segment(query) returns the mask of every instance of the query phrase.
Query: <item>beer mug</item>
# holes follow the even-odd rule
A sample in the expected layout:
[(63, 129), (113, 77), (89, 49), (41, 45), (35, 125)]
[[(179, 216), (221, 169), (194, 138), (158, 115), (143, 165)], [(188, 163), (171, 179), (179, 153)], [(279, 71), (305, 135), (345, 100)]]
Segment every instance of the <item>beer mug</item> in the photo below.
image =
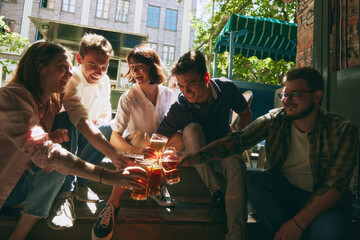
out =
[(175, 148), (171, 147), (167, 147), (164, 151), (161, 162), (162, 162), (162, 167), (164, 171), (166, 180), (166, 183), (170, 185), (180, 182), (180, 179), (177, 167), (176, 166), (179, 160), (178, 156), (177, 156)]
[(150, 143), (149, 147), (155, 149), (156, 149), (157, 152), (161, 153), (166, 144), (168, 140), (168, 138), (159, 134), (153, 133), (150, 139)]
[[(148, 182), (144, 188), (136, 189), (134, 188), (130, 196), (132, 199), (139, 200), (146, 200), (147, 198), (149, 188), (149, 184)], [(144, 169), (147, 173), (148, 175), (148, 179), (151, 179), (151, 175), (153, 166), (153, 162), (152, 161), (141, 159), (143, 160), (137, 160), (135, 161), (135, 165), (140, 167)], [(140, 181), (142, 180), (137, 180)]]

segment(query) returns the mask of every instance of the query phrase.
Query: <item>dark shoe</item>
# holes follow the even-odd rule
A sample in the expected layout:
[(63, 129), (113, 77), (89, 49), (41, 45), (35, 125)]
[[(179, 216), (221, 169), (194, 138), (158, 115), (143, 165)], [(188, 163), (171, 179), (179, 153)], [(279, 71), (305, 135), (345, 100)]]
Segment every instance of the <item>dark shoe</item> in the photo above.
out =
[(209, 206), (208, 217), (215, 222), (226, 222), (226, 216), (225, 199), (224, 195), (221, 191), (217, 191), (213, 193), (212, 196)]
[(76, 216), (74, 210), (75, 209), (73, 201), (73, 193), (69, 192), (65, 192), (58, 195), (53, 204), (53, 206), (46, 221), (48, 226), (52, 229), (55, 230), (60, 230), (72, 227), (76, 218)]
[(161, 206), (166, 207), (170, 207), (175, 206), (175, 200), (171, 198), (171, 197), (166, 187), (167, 186), (161, 186), (160, 191), (160, 196), (150, 196), (150, 198), (154, 200), (156, 202)]
[(92, 229), (92, 240), (110, 240), (113, 234), (113, 228), (115, 220), (116, 217), (119, 211), (119, 208), (115, 208), (111, 205), (109, 204), (105, 206), (105, 207), (101, 212), (97, 221), (94, 225)]

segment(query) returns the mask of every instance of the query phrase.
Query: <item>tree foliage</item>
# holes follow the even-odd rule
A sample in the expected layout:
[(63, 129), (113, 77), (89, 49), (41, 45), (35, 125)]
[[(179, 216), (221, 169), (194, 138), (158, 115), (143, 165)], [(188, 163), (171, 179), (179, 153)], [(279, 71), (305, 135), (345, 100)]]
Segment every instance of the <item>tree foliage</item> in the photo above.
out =
[[(204, 11), (201, 15), (211, 16), (212, 5), (212, 1), (215, 1), (215, 10), (214, 17), (206, 19), (202, 17), (193, 19), (193, 26), (196, 30), (196, 34), (194, 42), (195, 48), (202, 50), (209, 60), (210, 59), (209, 44), (211, 38), (212, 44), (212, 50), (214, 46), (216, 38), (226, 24), (230, 17), (234, 13), (243, 15), (269, 18), (273, 18), (284, 21), (295, 22), (295, 7), (296, 1), (286, 4), (281, 0), (209, 0), (204, 7)], [(276, 62), (269, 58), (264, 60), (260, 60), (255, 57), (246, 58), (240, 54), (234, 56), (233, 67), (233, 79), (270, 84), (279, 84), (287, 71), (295, 66), (295, 63), (289, 62), (282, 60)], [(227, 76), (227, 71), (229, 55), (227, 52), (218, 55), (217, 67), (216, 72), (216, 76)], [(213, 20), (213, 25), (211, 28), (211, 20)], [(213, 49), (210, 54), (213, 55)]]
[(1, 59), (2, 55), (2, 53), (13, 53), (20, 54), (24, 49), (28, 47), (29, 43), (28, 39), (26, 38), (21, 37), (21, 35), (15, 32), (9, 32), (9, 28), (6, 24), (3, 19), (3, 16), (0, 16), (0, 69), (2, 69), (4, 73), (9, 74), (7, 73), (11, 73), (11, 70), (9, 69), (9, 65), (13, 65), (18, 63), (18, 61), (17, 60), (9, 59), (3, 60)]

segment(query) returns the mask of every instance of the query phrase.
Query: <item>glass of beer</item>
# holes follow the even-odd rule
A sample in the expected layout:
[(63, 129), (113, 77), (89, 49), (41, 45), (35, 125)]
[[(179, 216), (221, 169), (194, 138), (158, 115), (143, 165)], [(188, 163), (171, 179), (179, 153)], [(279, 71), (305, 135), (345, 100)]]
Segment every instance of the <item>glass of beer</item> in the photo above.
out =
[[(146, 200), (147, 198), (149, 186), (149, 183), (147, 183), (145, 188), (135, 189), (135, 188), (133, 189), (130, 197), (133, 199), (138, 200)], [(139, 160), (135, 161), (136, 166), (138, 166), (142, 168), (146, 171), (148, 175), (148, 179), (151, 179), (152, 168), (153, 166), (153, 162), (151, 161), (146, 160), (142, 159), (143, 160)], [(141, 181), (140, 179), (137, 181)]]
[(175, 148), (171, 147), (166, 147), (162, 156), (162, 167), (164, 171), (166, 180), (166, 183), (170, 185), (180, 182), (180, 179), (177, 167), (176, 166), (179, 160), (178, 156), (177, 156)]
[(150, 147), (146, 147), (144, 150), (144, 155), (143, 155), (145, 159), (149, 160), (153, 160), (155, 162), (159, 160), (161, 153), (160, 153), (155, 149)]
[(155, 149), (156, 149), (157, 152), (161, 153), (166, 144), (168, 140), (168, 138), (159, 134), (153, 133), (150, 139), (150, 143), (149, 147)]
[(160, 183), (162, 172), (162, 168), (161, 164), (157, 161), (153, 162), (152, 171), (150, 180), (149, 185), (148, 197), (149, 196), (159, 196), (160, 194)]

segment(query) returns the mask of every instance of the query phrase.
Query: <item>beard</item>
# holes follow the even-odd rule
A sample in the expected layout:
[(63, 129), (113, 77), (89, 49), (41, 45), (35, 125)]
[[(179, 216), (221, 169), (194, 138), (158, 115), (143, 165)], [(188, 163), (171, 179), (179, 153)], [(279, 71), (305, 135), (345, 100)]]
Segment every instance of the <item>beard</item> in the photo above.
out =
[(287, 118), (291, 120), (298, 120), (302, 119), (306, 117), (312, 113), (315, 107), (315, 104), (313, 103), (301, 112), (297, 114), (291, 116), (287, 115)]

